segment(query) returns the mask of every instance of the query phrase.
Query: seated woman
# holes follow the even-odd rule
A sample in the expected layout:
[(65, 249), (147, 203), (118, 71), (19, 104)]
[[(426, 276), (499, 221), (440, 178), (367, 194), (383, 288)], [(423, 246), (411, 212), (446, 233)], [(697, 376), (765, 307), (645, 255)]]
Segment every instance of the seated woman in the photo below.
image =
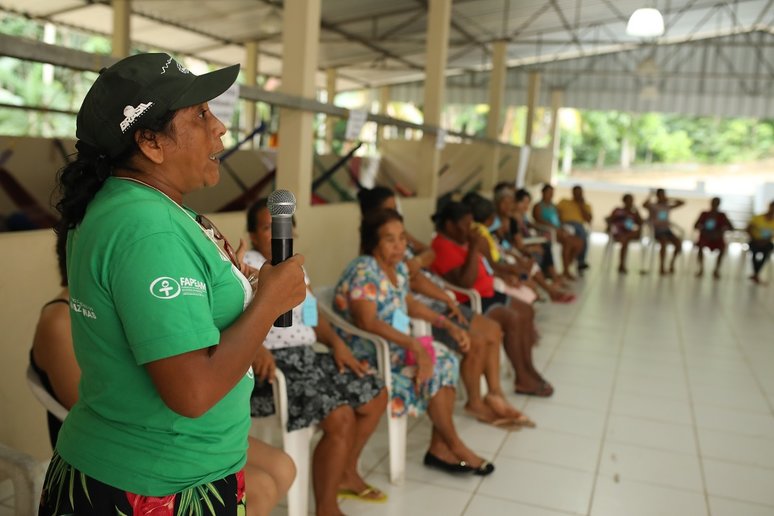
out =
[[(495, 284), (496, 289), (502, 289), (503, 293), (525, 302), (530, 303), (535, 300), (538, 287), (542, 288), (549, 296), (552, 301), (565, 303), (573, 301), (575, 297), (571, 294), (564, 292), (547, 281), (540, 267), (533, 258), (522, 254), (509, 243), (503, 247), (495, 235), (502, 225), (495, 203), (478, 194), (469, 193), (462, 200), (471, 207), (474, 220), (474, 228), (480, 233), (487, 243), (482, 249), (483, 257), (493, 270), (495, 276), (499, 278), (504, 282), (506, 286), (499, 286)], [(506, 197), (500, 197), (498, 201), (503, 212), (506, 208), (501, 206), (506, 205), (509, 214), (511, 210), (512, 202)]]
[(541, 189), (542, 195), (541, 199), (533, 208), (533, 218), (536, 223), (549, 227), (555, 231), (557, 240), (562, 246), (562, 257), (563, 271), (562, 276), (569, 280), (575, 279), (569, 270), (570, 266), (578, 257), (583, 250), (584, 244), (580, 238), (567, 231), (561, 224), (558, 211), (556, 205), (552, 202), (554, 190), (552, 186), (547, 184)]
[[(494, 292), (494, 277), (487, 270), (482, 259), (481, 250), (483, 241), (478, 232), (472, 230), (472, 216), (470, 208), (461, 202), (448, 202), (434, 217), (438, 234), (431, 244), (436, 253), (436, 260), (433, 264), (433, 270), (452, 283), (465, 288), (474, 288), (481, 295), (483, 312), (490, 318), (498, 322), (504, 333), (503, 345), (507, 355), (516, 373), (515, 393), (546, 397), (553, 395), (553, 387), (545, 381), (535, 368), (532, 361), (532, 348), (538, 339), (534, 326), (534, 312), (529, 306), (507, 298), (504, 294)], [(525, 306), (531, 311), (524, 311)]]
[[(407, 244), (401, 216), (394, 210), (379, 210), (364, 218), (360, 229), (362, 254), (348, 265), (336, 287), (333, 308), (344, 318), (364, 330), (382, 337), (390, 342), (392, 376), (391, 395), (391, 411), (394, 416), (423, 414), (426, 410), (433, 426), (431, 441), (423, 462), (426, 466), (452, 473), (469, 473), (486, 477), (494, 471), (494, 466), (478, 456), (464, 444), (456, 431), (452, 416), (455, 400), (455, 389), (459, 374), (459, 361), (445, 346), (412, 337), (409, 333), (410, 316), (446, 326), (449, 321), (417, 301), (408, 291), (408, 270), (403, 261)], [(350, 335), (344, 335), (358, 359), (366, 359), (374, 366), (376, 359), (373, 348), (367, 341)]]
[[(653, 191), (644, 202), (643, 207), (648, 210), (650, 222), (656, 240), (660, 245), (660, 250), (659, 254), (660, 262), (660, 275), (674, 274), (676, 261), (682, 250), (682, 241), (672, 230), (672, 225), (670, 221), (671, 211), (684, 205), (685, 201), (678, 199), (669, 198), (663, 188), (660, 188), (655, 191), (656, 200), (653, 200)], [(666, 268), (666, 261), (667, 247), (670, 243), (674, 248), (670, 264), (669, 269)]]
[[(71, 332), (69, 296), (66, 265), (66, 239), (57, 237), (56, 249), (58, 266), (61, 280), (60, 285), (62, 289), (56, 297), (43, 306), (37, 325), (30, 354), (30, 365), (39, 377), (45, 390), (65, 408), (69, 410), (78, 399), (78, 384), (81, 372), (74, 353)], [(47, 420), (51, 447), (55, 448), (58, 435), (62, 423), (52, 413), (47, 412)]]
[[(498, 206), (498, 215), (503, 222), (507, 219), (507, 224), (497, 232), (501, 242), (505, 242), (516, 251), (525, 256), (530, 256), (540, 265), (541, 271), (546, 279), (550, 279), (552, 286), (562, 292), (564, 285), (563, 279), (559, 276), (554, 265), (553, 251), (550, 239), (541, 244), (527, 243), (526, 239), (531, 238), (540, 231), (528, 220), (528, 214), (532, 199), (530, 193), (525, 189), (520, 189), (513, 194), (513, 199), (512, 209), (505, 213), (506, 205), (501, 202)], [(568, 297), (566, 293), (560, 301), (568, 301), (573, 300), (574, 296)], [(508, 185), (499, 185), (495, 191), (500, 191), (504, 188), (513, 188)]]
[(694, 226), (699, 232), (699, 237), (697, 242), (698, 252), (698, 270), (696, 274), (697, 278), (703, 276), (704, 266), (704, 250), (715, 251), (719, 251), (713, 276), (716, 280), (720, 278), (720, 269), (725, 252), (726, 246), (724, 235), (726, 231), (733, 231), (733, 226), (725, 213), (719, 210), (721, 199), (715, 196), (711, 201), (711, 206), (709, 211), (702, 212)]
[(760, 273), (768, 261), (774, 248), (772, 241), (774, 238), (774, 200), (768, 206), (767, 212), (753, 216), (748, 223), (746, 230), (750, 236), (749, 247), (753, 268), (753, 274), (750, 278), (755, 284), (766, 284), (760, 278)]
[(609, 233), (613, 239), (621, 244), (620, 257), (618, 272), (625, 275), (628, 272), (626, 266), (629, 242), (641, 239), (641, 228), (643, 221), (639, 212), (634, 203), (632, 194), (625, 194), (622, 199), (623, 203), (623, 207), (615, 208), (611, 214), (606, 220), (609, 227)]
[[(272, 327), (252, 366), (259, 380), (251, 398), (251, 413), (254, 418), (272, 415), (275, 410), (271, 384), (275, 367), (279, 367), (286, 377), (288, 398), (288, 432), (318, 423), (324, 434), (315, 449), (313, 459), (313, 481), (317, 514), (324, 515), (341, 514), (336, 496), (355, 498), (372, 502), (385, 502), (387, 496), (378, 489), (367, 484), (357, 471), (357, 462), (366, 443), (374, 431), (387, 406), (387, 392), (382, 381), (369, 371), (368, 365), (355, 359), (351, 352), (319, 310), (310, 287), (305, 302), (293, 309), (293, 326), (285, 328)], [(248, 210), (247, 223), (253, 249), (245, 254), (245, 263), (259, 270), (271, 255), (271, 218), (265, 199), (260, 199)], [(312, 347), (316, 341), (330, 347), (331, 353), (316, 353)]]
[[(453, 328), (458, 325), (468, 333), (470, 340), (469, 349), (461, 349), (453, 334), (438, 325), (432, 326), (432, 335), (434, 340), (461, 354), (460, 373), (468, 398), (464, 408), (466, 413), (479, 421), (499, 427), (522, 426), (534, 427), (535, 423), (508, 402), (503, 391), (500, 376), (500, 344), (502, 340), (502, 332), (496, 322), (472, 311), (469, 307), (459, 304), (455, 297), (447, 293), (445, 280), (428, 270), (435, 258), (435, 253), (431, 248), (407, 233), (407, 249), (405, 261), (409, 272), (409, 287), (415, 299), (454, 322)], [(361, 190), (358, 195), (362, 215), (366, 216), (375, 211), (398, 208), (395, 193), (389, 188), (378, 186), (372, 189)], [(483, 373), (486, 380), (488, 391), (482, 399), (480, 378)]]

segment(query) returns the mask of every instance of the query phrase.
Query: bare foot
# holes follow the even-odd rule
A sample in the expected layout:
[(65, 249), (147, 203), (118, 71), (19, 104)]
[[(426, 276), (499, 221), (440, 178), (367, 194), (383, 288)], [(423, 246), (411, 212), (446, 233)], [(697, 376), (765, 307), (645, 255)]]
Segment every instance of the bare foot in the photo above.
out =
[(628, 274), (628, 270), (624, 267), (619, 267), (618, 269), (618, 273), (624, 275)]
[(351, 493), (357, 495), (360, 499), (369, 500), (381, 500), (385, 498), (386, 494), (377, 488), (366, 483), (359, 475), (356, 471), (354, 472), (345, 472), (343, 478), (339, 484), (338, 491)]
[(491, 423), (498, 419), (499, 415), (495, 410), (485, 403), (481, 401), (473, 403), (469, 400), (464, 407), (466, 413), (481, 422), (487, 423)]
[(698, 278), (701, 278), (703, 275), (703, 270), (699, 270), (696, 274), (695, 276)]
[(721, 278), (720, 272), (717, 270), (716, 269), (713, 273), (713, 278), (716, 279), (716, 280)]

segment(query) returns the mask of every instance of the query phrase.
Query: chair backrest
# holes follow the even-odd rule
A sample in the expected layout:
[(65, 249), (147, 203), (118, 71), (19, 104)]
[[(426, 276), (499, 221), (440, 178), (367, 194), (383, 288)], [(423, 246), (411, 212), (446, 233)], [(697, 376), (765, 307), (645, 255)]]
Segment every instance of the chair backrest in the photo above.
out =
[(39, 376), (30, 365), (27, 369), (26, 374), (27, 383), (29, 388), (33, 394), (46, 410), (50, 412), (58, 419), (63, 422), (69, 411), (63, 406), (52, 396), (47, 392), (43, 385)]

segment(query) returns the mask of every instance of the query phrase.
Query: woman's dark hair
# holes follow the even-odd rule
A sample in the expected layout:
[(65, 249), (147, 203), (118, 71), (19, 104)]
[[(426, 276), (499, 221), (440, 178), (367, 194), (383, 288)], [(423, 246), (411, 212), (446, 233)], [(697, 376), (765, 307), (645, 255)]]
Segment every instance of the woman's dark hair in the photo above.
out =
[(532, 197), (528, 190), (522, 188), (517, 191), (515, 195), (515, 200), (520, 203), (523, 199)]
[(437, 231), (442, 232), (446, 223), (449, 222), (457, 223), (464, 217), (472, 214), (471, 208), (466, 203), (455, 201), (448, 201), (432, 218)]
[[(69, 230), (75, 228), (83, 219), (88, 205), (107, 179), (117, 167), (132, 169), (128, 166), (130, 159), (140, 150), (134, 139), (131, 146), (119, 155), (112, 158), (104, 154), (98, 149), (80, 139), (76, 144), (77, 153), (74, 161), (70, 162), (59, 171), (57, 179), (59, 195), (59, 199), (55, 206), (61, 217), (54, 229), (57, 235), (66, 235)], [(137, 130), (141, 131), (141, 138), (153, 138), (145, 133), (145, 129), (156, 133), (165, 133), (171, 136), (173, 127), (171, 123), (176, 111), (170, 111), (157, 122), (154, 127), (145, 126), (138, 124)]]
[(553, 188), (553, 186), (547, 183), (541, 188), (541, 193), (544, 193), (550, 189), (552, 190)]
[(483, 197), (479, 196), (478, 198), (473, 199), (470, 206), (474, 220), (479, 223), (484, 223), (495, 214), (495, 206), (493, 202)]
[(368, 212), (363, 218), (360, 228), (360, 250), (361, 254), (371, 255), (380, 242), (379, 229), (386, 224), (393, 221), (398, 221), (403, 222), (403, 218), (396, 210), (390, 209), (383, 209)]
[(361, 189), (357, 195), (361, 213), (364, 217), (367, 213), (381, 209), (383, 204), (386, 200), (395, 196), (394, 191), (389, 188), (382, 186), (376, 186), (371, 189)]
[(263, 197), (255, 201), (249, 208), (246, 215), (247, 219), (247, 231), (250, 233), (254, 232), (257, 228), (256, 219), (259, 212), (267, 207), (268, 201), (268, 197)]
[(65, 287), (69, 286), (67, 274), (66, 252), (67, 242), (67, 232), (56, 233), (56, 241), (55, 248), (60, 276), (60, 286)]

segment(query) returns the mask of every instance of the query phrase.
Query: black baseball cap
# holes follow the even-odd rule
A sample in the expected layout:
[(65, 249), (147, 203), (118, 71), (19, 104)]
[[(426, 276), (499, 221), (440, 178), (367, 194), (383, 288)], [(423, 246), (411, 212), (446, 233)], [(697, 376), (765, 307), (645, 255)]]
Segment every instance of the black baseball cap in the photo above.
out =
[(166, 53), (147, 53), (130, 56), (103, 70), (88, 92), (78, 113), (76, 125), (76, 137), (109, 157), (117, 157), (131, 146), (136, 128), (158, 128), (159, 122), (168, 112), (209, 101), (225, 92), (236, 80), (239, 70), (238, 64), (198, 76), (192, 73)]

